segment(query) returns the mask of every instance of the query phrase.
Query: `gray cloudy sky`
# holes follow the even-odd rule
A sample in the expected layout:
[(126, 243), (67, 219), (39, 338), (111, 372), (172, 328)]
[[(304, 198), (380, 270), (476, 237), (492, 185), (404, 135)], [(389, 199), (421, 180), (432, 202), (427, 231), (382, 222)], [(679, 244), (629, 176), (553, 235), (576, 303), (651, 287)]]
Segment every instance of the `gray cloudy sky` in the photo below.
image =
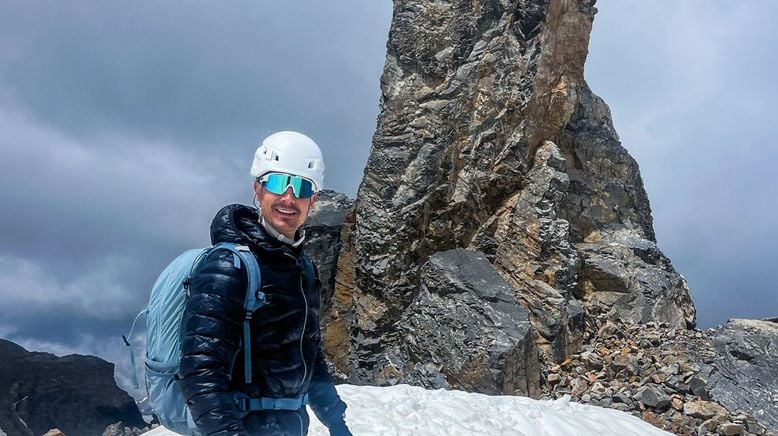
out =
[[(392, 6), (389, 0), (330, 1), (326, 2), (215, 2), (97, 2), (3, 2), (0, 6), (0, 187), (0, 335), (39, 351), (95, 353), (113, 360), (120, 355), (118, 338), (143, 303), (158, 271), (181, 250), (208, 244), (208, 226), (213, 213), (228, 202), (249, 202), (248, 165), (259, 140), (276, 129), (303, 130), (321, 144), (328, 162), (327, 186), (353, 196), (361, 178), (378, 112), (379, 85)], [(778, 36), (769, 30), (778, 5), (770, 0), (739, 2), (700, 0), (674, 1), (599, 0), (586, 75), (591, 87), (609, 103), (624, 145), (638, 160), (652, 205), (659, 244), (690, 283), (703, 328), (723, 322), (729, 317), (778, 316), (778, 303), (770, 269), (776, 262), (776, 172), (769, 167), (778, 162), (775, 70)]]

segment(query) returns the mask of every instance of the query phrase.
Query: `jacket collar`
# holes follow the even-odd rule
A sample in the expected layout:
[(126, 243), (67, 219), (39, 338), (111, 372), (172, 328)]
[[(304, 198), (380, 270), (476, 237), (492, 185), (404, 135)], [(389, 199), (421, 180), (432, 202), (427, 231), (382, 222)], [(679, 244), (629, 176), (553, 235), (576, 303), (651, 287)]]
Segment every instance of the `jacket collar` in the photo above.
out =
[(284, 239), (279, 238), (270, 232), (279, 233), (270, 226), (261, 224), (258, 209), (240, 204), (232, 204), (224, 207), (217, 213), (212, 222), (210, 231), (212, 243), (229, 242), (251, 246), (269, 252), (277, 252), (288, 251), (297, 256), (301, 254), (305, 235), (301, 230), (298, 234), (299, 236), (295, 242), (281, 235)]

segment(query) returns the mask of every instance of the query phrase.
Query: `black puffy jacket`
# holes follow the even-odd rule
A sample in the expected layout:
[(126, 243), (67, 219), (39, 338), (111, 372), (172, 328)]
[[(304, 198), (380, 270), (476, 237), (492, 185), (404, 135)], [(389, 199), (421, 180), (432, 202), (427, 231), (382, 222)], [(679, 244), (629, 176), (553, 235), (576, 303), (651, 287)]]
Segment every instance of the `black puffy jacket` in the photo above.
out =
[(248, 246), (257, 258), (261, 270), (262, 289), (267, 296), (267, 303), (254, 314), (251, 325), (253, 379), (251, 384), (245, 384), (242, 346), (244, 310), (243, 305), (247, 284), (247, 272), (234, 266), (231, 253), (225, 250), (212, 251), (198, 266), (191, 277), (190, 294), (182, 321), (182, 355), (178, 377), (178, 382), (200, 433), (210, 435), (246, 434), (293, 435), (307, 434), (308, 417), (304, 406), (298, 410), (268, 410), (242, 414), (236, 403), (236, 396), (283, 398), (295, 397), (308, 393), (311, 407), (321, 421), (331, 429), (343, 425), (343, 416), (346, 406), (339, 398), (327, 370), (320, 346), (321, 335), (319, 325), (320, 298), (316, 274), (312, 263), (302, 250), (283, 243), (270, 236), (259, 223), (256, 209), (237, 204), (227, 206), (218, 212), (211, 226), (211, 243), (230, 242)]

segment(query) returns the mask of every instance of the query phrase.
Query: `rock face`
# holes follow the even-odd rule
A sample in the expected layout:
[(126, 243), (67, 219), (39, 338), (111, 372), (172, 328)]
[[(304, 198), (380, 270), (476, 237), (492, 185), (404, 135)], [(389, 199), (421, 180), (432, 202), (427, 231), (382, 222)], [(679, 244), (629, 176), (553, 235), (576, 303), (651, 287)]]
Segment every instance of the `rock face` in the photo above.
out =
[(96, 357), (76, 355), (57, 357), (49, 353), (29, 352), (12, 342), (0, 339), (0, 426), (8, 435), (40, 435), (55, 428), (70, 436), (102, 434), (106, 427), (119, 421), (134, 427), (145, 427), (144, 422), (132, 398), (116, 386), (113, 376), (113, 365)]
[(580, 257), (569, 241), (569, 223), (560, 217), (561, 203), (569, 186), (569, 179), (564, 170), (564, 159), (554, 143), (546, 141), (536, 152), (534, 165), (528, 174), (525, 186), (504, 204), (502, 208), (483, 226), (471, 244), (490, 253), (495, 265), (503, 276), (516, 290), (516, 298), (532, 312), (534, 324), (539, 334), (539, 344), (556, 360), (562, 359), (577, 346), (583, 312), (579, 303), (572, 299), (576, 283), (576, 273), (580, 268)]
[(353, 209), (354, 202), (345, 195), (331, 190), (322, 190), (317, 194), (318, 198), (312, 209), (304, 227), (307, 241), (305, 245), (306, 251), (311, 257), (318, 269), (321, 286), (322, 299), (324, 303), (325, 313), (334, 291), (337, 260), (342, 246), (340, 234), (342, 226), (347, 214)]
[(537, 343), (545, 358), (559, 362), (580, 346), (582, 326), (588, 313), (597, 312), (638, 322), (659, 321), (684, 329), (695, 324), (695, 311), (684, 280), (656, 247), (649, 204), (636, 163), (620, 144), (605, 103), (591, 92), (582, 76), (595, 9), (592, 0), (517, 0), (453, 1), (395, 0), (382, 86), (381, 110), (371, 152), (352, 216), (348, 217), (342, 233), (343, 248), (338, 263), (333, 318), (324, 335), (329, 358), (355, 383), (389, 383), (406, 380), (405, 376), (382, 371), (392, 365), (388, 350), (405, 341), (400, 324), (424, 287), (423, 266), (437, 253), (459, 248), (481, 251), (513, 291), (515, 300), (529, 311)]
[(402, 338), (389, 353), (391, 365), (383, 368), (383, 377), (390, 380), (395, 376), (401, 381), (433, 389), (444, 388), (495, 394), (538, 395), (540, 382), (540, 366), (528, 312), (516, 303), (512, 288), (503, 280), (481, 252), (458, 249), (434, 254), (421, 269), (421, 289), (398, 323), (398, 335)]
[[(324, 347), (327, 354), (330, 371), (336, 381), (344, 381), (346, 377), (341, 371), (344, 355), (340, 354), (348, 342), (348, 331), (345, 327), (346, 322), (343, 318), (351, 319), (348, 308), (336, 301), (333, 307), (333, 294), (335, 289), (337, 266), (343, 244), (341, 234), (344, 227), (348, 228), (353, 225), (353, 210), (354, 202), (345, 195), (331, 190), (323, 190), (318, 193), (318, 198), (304, 226), (307, 240), (305, 248), (317, 267), (319, 274), (322, 303), (320, 322), (322, 329), (330, 332), (324, 339)], [(339, 366), (333, 365), (332, 362), (340, 362)], [(347, 219), (352, 223), (343, 225)], [(343, 256), (344, 262), (347, 256)]]
[(713, 365), (705, 367), (711, 397), (730, 409), (742, 410), (754, 416), (769, 429), (778, 434), (778, 319), (768, 320), (756, 320), (734, 319), (717, 329), (713, 337), (713, 345), (715, 349), (715, 360)]

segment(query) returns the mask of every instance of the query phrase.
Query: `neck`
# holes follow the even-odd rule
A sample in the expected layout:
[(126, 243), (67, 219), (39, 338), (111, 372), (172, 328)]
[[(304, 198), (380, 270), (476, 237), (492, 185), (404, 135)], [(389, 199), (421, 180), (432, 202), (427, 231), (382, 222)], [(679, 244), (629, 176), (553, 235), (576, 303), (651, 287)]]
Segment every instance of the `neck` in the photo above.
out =
[[(305, 238), (305, 231), (298, 231), (293, 235), (289, 235), (283, 234), (277, 230), (271, 225), (260, 214), (259, 221), (263, 228), (273, 237), (281, 242), (294, 247), (298, 247), (304, 242)], [(294, 238), (295, 234), (300, 236), (296, 239)]]

